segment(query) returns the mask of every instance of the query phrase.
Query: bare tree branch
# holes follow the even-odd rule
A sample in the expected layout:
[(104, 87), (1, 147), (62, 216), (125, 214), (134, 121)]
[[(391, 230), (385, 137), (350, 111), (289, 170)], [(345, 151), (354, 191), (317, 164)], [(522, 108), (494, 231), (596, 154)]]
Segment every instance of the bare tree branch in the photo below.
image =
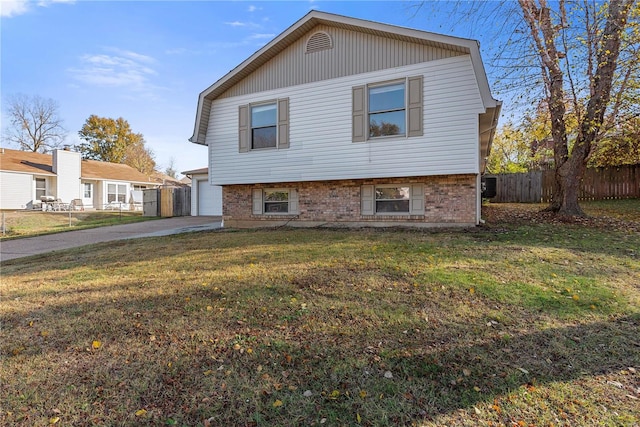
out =
[(49, 152), (61, 146), (66, 136), (67, 132), (62, 125), (62, 121), (58, 115), (58, 105), (53, 99), (46, 99), (39, 96), (15, 95), (9, 98), (7, 113), (11, 124), (3, 138), (10, 143), (25, 151), (40, 152)]

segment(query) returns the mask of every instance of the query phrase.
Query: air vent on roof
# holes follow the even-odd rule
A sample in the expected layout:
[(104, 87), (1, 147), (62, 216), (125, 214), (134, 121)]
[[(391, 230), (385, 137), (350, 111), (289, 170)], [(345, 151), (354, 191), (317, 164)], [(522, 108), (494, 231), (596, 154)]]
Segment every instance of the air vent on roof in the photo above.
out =
[(331, 36), (327, 32), (321, 31), (313, 34), (308, 40), (306, 44), (305, 53), (310, 53), (317, 52), (323, 50), (332, 49), (333, 47)]

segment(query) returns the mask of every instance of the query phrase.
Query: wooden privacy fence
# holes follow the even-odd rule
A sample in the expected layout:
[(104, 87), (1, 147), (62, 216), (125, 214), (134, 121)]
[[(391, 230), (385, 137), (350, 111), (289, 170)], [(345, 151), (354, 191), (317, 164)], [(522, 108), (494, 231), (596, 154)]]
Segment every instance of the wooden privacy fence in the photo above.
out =
[(163, 187), (161, 188), (144, 190), (143, 209), (144, 216), (159, 216), (163, 217), (186, 216), (190, 216), (191, 202), (191, 189), (187, 187), (180, 188), (174, 187)]
[[(624, 166), (604, 168), (587, 168), (580, 187), (579, 200), (590, 200), (640, 198), (640, 165), (624, 165)], [(554, 185), (554, 170), (547, 171), (534, 171), (526, 173), (487, 175), (485, 179), (495, 178), (496, 196), (490, 199), (491, 202), (502, 203), (547, 203), (552, 200)]]

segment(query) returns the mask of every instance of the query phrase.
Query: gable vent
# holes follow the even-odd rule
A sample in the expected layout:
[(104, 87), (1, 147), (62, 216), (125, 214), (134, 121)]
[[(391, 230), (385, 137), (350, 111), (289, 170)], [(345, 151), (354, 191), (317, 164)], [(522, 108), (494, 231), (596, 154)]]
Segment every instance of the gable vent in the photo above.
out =
[(323, 50), (332, 49), (333, 47), (331, 36), (327, 32), (321, 31), (313, 34), (307, 41), (305, 49), (305, 53), (310, 53), (317, 52)]

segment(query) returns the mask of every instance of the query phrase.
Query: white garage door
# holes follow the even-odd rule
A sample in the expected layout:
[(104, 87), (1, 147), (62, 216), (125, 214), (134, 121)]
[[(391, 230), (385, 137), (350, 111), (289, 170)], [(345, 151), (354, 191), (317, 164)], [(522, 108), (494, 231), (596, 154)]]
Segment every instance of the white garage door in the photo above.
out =
[(197, 215), (200, 216), (216, 215), (217, 216), (222, 215), (222, 191), (220, 186), (211, 186), (207, 179), (198, 181), (198, 211)]

